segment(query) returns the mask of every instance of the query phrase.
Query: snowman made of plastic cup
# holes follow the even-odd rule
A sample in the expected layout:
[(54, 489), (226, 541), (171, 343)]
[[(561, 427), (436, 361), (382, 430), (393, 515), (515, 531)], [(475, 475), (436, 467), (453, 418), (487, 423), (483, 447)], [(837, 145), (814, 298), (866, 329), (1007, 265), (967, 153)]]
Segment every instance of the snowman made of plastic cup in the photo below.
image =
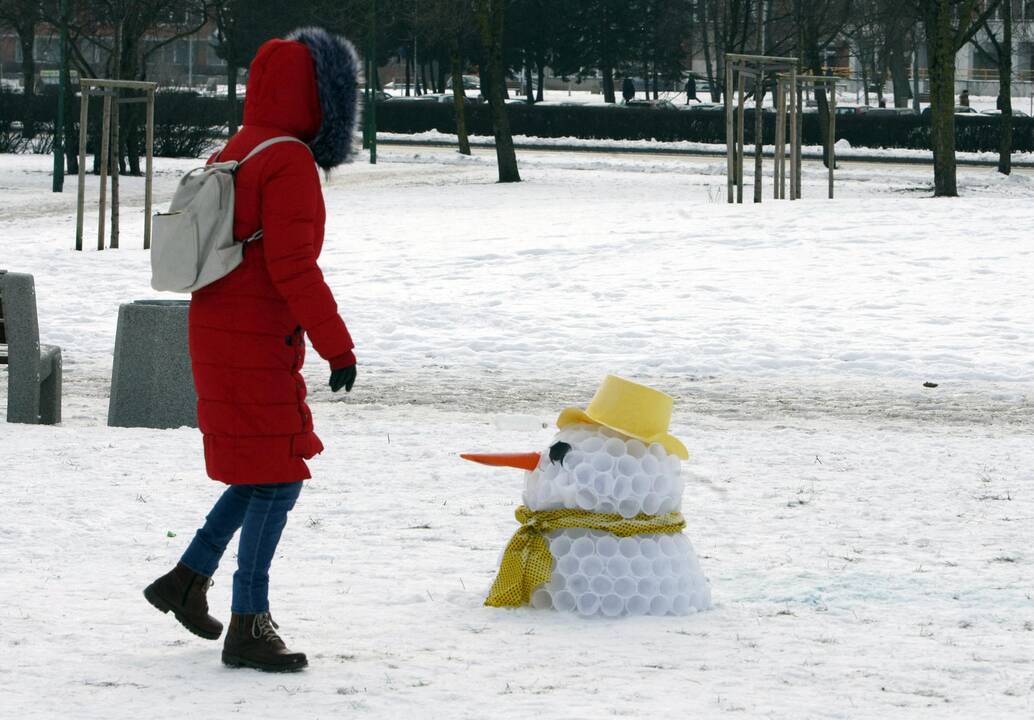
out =
[(668, 432), (674, 400), (662, 392), (613, 376), (607, 377), (586, 409), (567, 408), (556, 421), (559, 430), (547, 453), (499, 454), (465, 454), (464, 458), (490, 465), (515, 467), (526, 470), (523, 506), (516, 513), (521, 526), (502, 555), (500, 570), (485, 605), (512, 608), (525, 604), (588, 616), (685, 615), (711, 608), (711, 589), (692, 545), (684, 534), (681, 507), (684, 484), (681, 474), (681, 461), (689, 458), (685, 446)]

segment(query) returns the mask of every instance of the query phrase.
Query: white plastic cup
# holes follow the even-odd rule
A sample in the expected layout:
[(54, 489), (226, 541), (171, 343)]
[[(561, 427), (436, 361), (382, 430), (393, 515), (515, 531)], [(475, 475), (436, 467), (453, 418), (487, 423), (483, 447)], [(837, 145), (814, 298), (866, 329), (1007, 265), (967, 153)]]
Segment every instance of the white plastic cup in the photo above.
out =
[(648, 476), (643, 474), (639, 474), (632, 478), (632, 482), (631, 487), (632, 491), (632, 495), (639, 498), (643, 498), (649, 491), (652, 486), (652, 479)]
[(628, 613), (633, 616), (638, 616), (645, 615), (649, 610), (650, 604), (647, 598), (640, 595), (634, 595), (627, 600), (627, 605)]
[(588, 616), (595, 614), (600, 609), (600, 597), (594, 593), (587, 592), (580, 595), (577, 600), (577, 610), (581, 615)]
[(592, 555), (583, 559), (580, 564), (581, 573), (590, 578), (600, 575), (603, 571), (605, 565), (604, 560), (597, 555)]
[(686, 594), (692, 590), (693, 584), (689, 576), (685, 575), (682, 575), (677, 578), (677, 594)]
[(645, 537), (640, 540), (639, 547), (640, 553), (643, 557), (652, 561), (660, 556), (660, 549), (656, 540), (650, 537)]
[(569, 612), (575, 609), (576, 601), (574, 596), (568, 591), (564, 590), (557, 593), (553, 596), (553, 607), (558, 611), (565, 612)]
[(572, 554), (567, 554), (558, 560), (557, 563), (556, 569), (558, 573), (566, 578), (578, 572), (580, 565), (580, 560)]
[(677, 615), (684, 615), (688, 614), (691, 606), (691, 604), (688, 596), (684, 594), (680, 594), (675, 596), (672, 602), (672, 612)]
[(658, 474), (653, 478), (652, 487), (652, 492), (656, 493), (659, 495), (666, 495), (670, 492), (672, 484), (671, 478), (663, 474)]
[(637, 593), (647, 598), (651, 598), (659, 594), (659, 583), (656, 578), (647, 576), (638, 581), (637, 589)]
[(558, 535), (549, 541), (550, 551), (554, 558), (560, 558), (568, 554), (571, 548), (572, 542), (566, 535)]
[(642, 459), (641, 464), (643, 473), (649, 476), (653, 476), (659, 473), (661, 469), (660, 462), (653, 455), (647, 455)]
[(637, 582), (633, 579), (629, 577), (619, 577), (614, 582), (614, 593), (626, 600), (636, 594), (637, 588)]
[(612, 437), (605, 442), (604, 449), (610, 456), (616, 459), (626, 455), (626, 443), (622, 440), (620, 438)]
[(579, 573), (568, 578), (567, 583), (567, 590), (576, 596), (589, 590), (589, 579), (584, 575)]
[(555, 485), (560, 489), (565, 489), (574, 485), (575, 481), (573, 473), (565, 468), (559, 473), (554, 481)]
[(654, 493), (648, 493), (643, 500), (643, 512), (647, 515), (657, 515), (659, 511), (661, 503), (661, 497)]
[(598, 539), (596, 543), (596, 551), (602, 558), (607, 559), (615, 556), (618, 552), (618, 541), (616, 537), (609, 534)]
[(669, 496), (662, 496), (658, 512), (659, 515), (665, 515), (675, 510), (676, 504)]
[(659, 536), (658, 543), (663, 555), (669, 558), (675, 557), (678, 553), (675, 542), (672, 535), (667, 534)]
[(623, 612), (625, 604), (624, 600), (617, 594), (612, 593), (602, 596), (601, 602), (601, 611), (604, 616), (611, 617), (617, 617)]
[(676, 455), (669, 455), (666, 459), (667, 473), (673, 477), (677, 477), (681, 475), (681, 461)]
[(598, 499), (596, 492), (592, 488), (586, 487), (580, 487), (576, 490), (575, 497), (575, 503), (580, 509), (588, 511), (593, 509), (597, 505)]
[(573, 541), (571, 548), (571, 554), (580, 561), (594, 554), (595, 552), (595, 543), (589, 536), (582, 536)]
[(630, 572), (630, 565), (628, 559), (620, 555), (616, 555), (607, 560), (607, 571), (612, 577), (617, 578), (628, 576)]
[(612, 491), (612, 497), (619, 501), (628, 497), (631, 491), (631, 479), (623, 476), (619, 476), (615, 478), (613, 490)]
[(615, 462), (613, 457), (604, 452), (593, 454), (592, 459), (592, 468), (598, 473), (612, 473)]
[(679, 555), (685, 555), (691, 552), (692, 550), (691, 544), (688, 539), (684, 534), (680, 533), (673, 536), (674, 541)]
[(661, 579), (659, 586), (659, 591), (661, 595), (671, 598), (678, 592), (678, 581), (673, 577), (668, 576)]
[(626, 446), (626, 451), (628, 455), (638, 460), (642, 459), (647, 454), (647, 446), (642, 442), (634, 438), (627, 441)]
[(589, 531), (585, 528), (573, 528), (565, 530), (565, 531), (569, 538), (573, 541), (579, 538), (589, 536)]
[[(562, 463), (563, 467), (569, 471), (572, 471), (584, 462), (585, 456), (583, 452), (576, 450), (571, 450), (565, 455)], [(548, 453), (543, 453), (543, 457), (548, 457)]]
[(630, 560), (640, 555), (639, 542), (636, 538), (630, 537), (620, 538), (618, 543), (619, 553), (625, 558)]
[(634, 476), (640, 469), (640, 463), (633, 457), (629, 455), (625, 455), (619, 459), (616, 464), (616, 471), (619, 476), (628, 477)]
[(662, 556), (655, 558), (652, 562), (652, 567), (654, 575), (658, 577), (665, 577), (670, 575), (672, 570), (672, 565), (670, 559)]
[(649, 454), (659, 461), (665, 460), (668, 456), (668, 452), (663, 446), (658, 443), (651, 443), (648, 449)]
[(640, 556), (630, 559), (630, 570), (633, 577), (640, 579), (650, 576), (652, 573), (652, 562), (649, 560)]
[(598, 453), (599, 451), (603, 449), (605, 442), (605, 438), (598, 434), (591, 435), (593, 436), (588, 437), (579, 445), (578, 449), (587, 455)]
[(538, 609), (549, 609), (553, 607), (553, 600), (550, 592), (546, 589), (540, 587), (533, 592), (530, 601), (531, 607)]
[(641, 509), (641, 504), (637, 499), (630, 497), (626, 497), (618, 502), (617, 507), (617, 513), (624, 518), (629, 519), (636, 517), (639, 513)]
[(602, 597), (607, 594), (612, 592), (614, 583), (612, 579), (606, 575), (600, 574), (590, 579), (590, 587), (591, 591)]
[(577, 466), (573, 472), (574, 481), (577, 486), (582, 487), (589, 487), (593, 482), (596, 475), (591, 463), (582, 463)]
[(593, 483), (593, 487), (597, 494), (601, 496), (611, 496), (613, 490), (615, 479), (612, 473), (596, 473)]
[(669, 613), (672, 607), (672, 602), (670, 598), (663, 595), (654, 595), (650, 601), (650, 607), (649, 614), (655, 616), (663, 616)]
[(604, 514), (617, 514), (617, 506), (612, 500), (603, 500), (598, 504), (597, 512)]

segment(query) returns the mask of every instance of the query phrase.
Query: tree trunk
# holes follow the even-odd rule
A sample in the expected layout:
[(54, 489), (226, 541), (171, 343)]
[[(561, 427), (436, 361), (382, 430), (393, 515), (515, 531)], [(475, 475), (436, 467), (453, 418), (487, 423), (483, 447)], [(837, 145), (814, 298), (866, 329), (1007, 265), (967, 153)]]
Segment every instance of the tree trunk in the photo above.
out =
[(613, 67), (609, 65), (601, 66), (602, 82), (602, 87), (605, 103), (613, 104), (616, 102), (614, 82), (614, 72)]
[(1013, 124), (1011, 88), (1012, 58), (1012, 27), (1013, 21), (1011, 0), (1005, 0), (1001, 6), (1003, 29), (1003, 39), (1000, 50), (999, 67), (1000, 88), (999, 93), (1001, 98), (1000, 135), (998, 171), (1008, 176), (1011, 172), (1011, 163)]
[(894, 31), (887, 39), (887, 65), (891, 75), (895, 108), (907, 108), (910, 95), (907, 61), (905, 49), (905, 34)]
[(471, 152), (465, 117), (465, 89), (463, 83), (461, 59), (457, 39), (456, 44), (454, 44), (451, 53), (452, 83), (453, 87), (455, 118), (458, 139), (459, 153), (470, 156)]
[(412, 59), (407, 49), (406, 56), (404, 60), (405, 72), (405, 96), (410, 98), (411, 72)]
[(499, 178), (499, 182), (520, 182), (520, 178), (511, 131), (504, 101), (505, 79), (505, 70), (503, 58), (504, 21), (505, 5), (503, 0), (477, 0), (477, 5), (482, 41), (489, 58), (490, 74), (487, 96), (492, 111)]
[(65, 86), (66, 90), (65, 103), (65, 121), (64, 148), (66, 159), (67, 175), (77, 175), (79, 170), (78, 139), (78, 129), (77, 120), (80, 115), (75, 89), (72, 85), (70, 74), (70, 63), (66, 63), (62, 71), (65, 75)]
[(936, 197), (957, 197), (955, 142), (955, 49), (950, 0), (936, 0), (926, 6), (924, 17), (927, 45), (931, 108), (931, 144), (934, 161), (934, 184)]
[(228, 112), (228, 129), (230, 137), (238, 131), (239, 124), (238, 116), (237, 87), (239, 68), (234, 62), (228, 61), (227, 66), (228, 98), (229, 109)]
[(526, 49), (523, 52), (525, 90), (526, 102), (529, 104), (534, 104), (535, 100), (534, 95), (534, 91), (532, 75), (532, 67), (530, 57)]
[(538, 86), (536, 96), (536, 102), (542, 102), (544, 99), (545, 63), (541, 56), (536, 59), (537, 70)]
[(22, 138), (30, 139), (35, 136), (34, 106), (35, 72), (36, 68), (34, 54), (35, 25), (30, 23), (26, 26), (22, 26), (18, 31), (22, 52), (23, 98), (22, 117)]

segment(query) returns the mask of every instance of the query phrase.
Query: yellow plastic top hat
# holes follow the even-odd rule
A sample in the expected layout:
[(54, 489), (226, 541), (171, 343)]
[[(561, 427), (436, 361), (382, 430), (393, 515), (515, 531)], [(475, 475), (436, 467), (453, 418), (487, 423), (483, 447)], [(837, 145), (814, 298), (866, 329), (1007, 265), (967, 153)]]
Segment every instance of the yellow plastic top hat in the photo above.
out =
[(574, 424), (594, 424), (609, 428), (627, 436), (638, 439), (646, 443), (659, 443), (669, 452), (684, 460), (688, 459), (688, 452), (683, 443), (668, 433), (673, 406), (673, 398), (663, 392), (608, 374), (585, 411), (574, 406), (563, 410), (556, 423), (559, 429)]

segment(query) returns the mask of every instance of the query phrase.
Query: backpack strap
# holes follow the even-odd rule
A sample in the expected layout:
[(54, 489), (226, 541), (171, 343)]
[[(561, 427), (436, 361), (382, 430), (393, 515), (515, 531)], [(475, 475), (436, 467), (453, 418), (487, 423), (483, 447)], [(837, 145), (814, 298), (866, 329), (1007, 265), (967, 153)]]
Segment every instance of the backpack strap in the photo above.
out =
[(243, 159), (238, 162), (238, 168), (245, 163), (268, 148), (276, 144), (287, 142), (293, 142), (301, 144), (308, 149), (308, 144), (298, 138), (290, 136), (279, 136), (267, 140), (259, 144), (248, 153)]
[[(259, 144), (252, 150), (241, 160), (239, 161), (234, 169), (234, 174), (245, 163), (268, 148), (276, 144), (287, 142), (295, 142), (301, 144), (311, 151), (307, 143), (293, 136), (279, 136), (267, 140)], [(251, 236), (242, 241), (245, 244), (261, 239), (263, 236), (263, 231), (261, 228)]]

